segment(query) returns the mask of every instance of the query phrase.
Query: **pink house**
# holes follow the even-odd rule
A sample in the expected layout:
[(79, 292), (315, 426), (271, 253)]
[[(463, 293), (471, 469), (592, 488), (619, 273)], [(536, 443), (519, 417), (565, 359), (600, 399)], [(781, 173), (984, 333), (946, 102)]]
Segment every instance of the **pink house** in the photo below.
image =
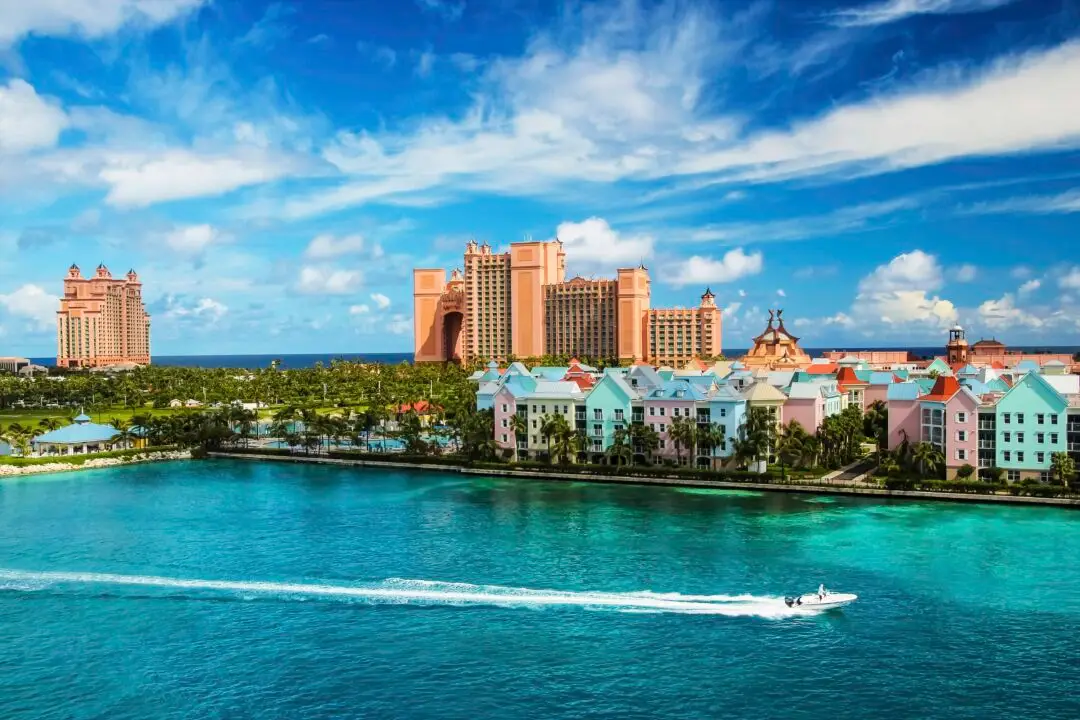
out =
[(920, 398), (921, 412), (921, 440), (935, 445), (944, 454), (947, 479), (956, 479), (956, 470), (965, 465), (977, 466), (978, 451), (977, 444), (978, 433), (977, 429), (979, 400), (968, 388), (961, 386), (954, 376), (939, 376), (930, 393)]
[[(695, 464), (690, 455), (690, 448), (683, 447), (677, 452), (669, 433), (672, 422), (682, 418), (691, 418), (697, 423), (697, 403), (708, 399), (702, 391), (689, 382), (676, 380), (667, 383), (662, 387), (651, 391), (643, 398), (644, 424), (651, 426), (659, 435), (660, 445), (656, 452), (656, 457), (677, 460), (680, 453), (684, 464)], [(710, 412), (702, 407), (704, 413)]]
[(796, 382), (791, 384), (783, 409), (783, 415), (785, 423), (796, 421), (810, 434), (815, 434), (827, 417), (839, 413), (842, 408), (842, 399), (835, 382)]
[(516, 439), (513, 429), (512, 420), (517, 412), (517, 399), (514, 393), (518, 388), (511, 384), (506, 384), (494, 395), (494, 424), (495, 430), (494, 434), (496, 444), (500, 450), (511, 450), (515, 447)]
[(865, 407), (868, 408), (875, 402), (887, 403), (888, 399), (888, 392), (890, 385), (901, 382), (899, 378), (891, 372), (874, 372), (870, 374), (869, 385), (864, 391), (864, 399)]
[(919, 442), (921, 438), (920, 409), (919, 399), (921, 391), (919, 385), (913, 382), (905, 382), (889, 385), (887, 389), (888, 433), (887, 446), (889, 450), (895, 450), (902, 445), (905, 439), (911, 444)]

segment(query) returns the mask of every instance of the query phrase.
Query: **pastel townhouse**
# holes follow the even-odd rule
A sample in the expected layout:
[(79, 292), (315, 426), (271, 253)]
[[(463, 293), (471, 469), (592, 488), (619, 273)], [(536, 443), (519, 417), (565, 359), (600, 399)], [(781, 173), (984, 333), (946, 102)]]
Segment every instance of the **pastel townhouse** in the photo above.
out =
[[(494, 414), (495, 444), (502, 452), (512, 452), (517, 448), (524, 451), (526, 439), (516, 437), (513, 426), (513, 419), (517, 414), (526, 414), (528, 399), (539, 382), (529, 375), (514, 375), (501, 379), (496, 383), (497, 387), (491, 394), (491, 408)], [(485, 403), (489, 390), (482, 385), (478, 393), (478, 409), (486, 409), (481, 407), (481, 394), (485, 395)]]
[(786, 401), (783, 407), (783, 415), (785, 423), (797, 422), (810, 434), (816, 433), (827, 417), (841, 413), (842, 407), (842, 396), (835, 381), (820, 381), (811, 381), (793, 382), (788, 388)]
[(921, 438), (921, 420), (919, 399), (924, 392), (918, 383), (911, 381), (891, 384), (887, 390), (887, 417), (888, 421), (887, 446), (889, 450), (894, 451), (901, 447), (905, 441), (911, 444), (919, 442)]
[(1012, 388), (998, 399), (994, 405), (994, 446), (996, 466), (1006, 471), (1006, 480), (1014, 482), (1031, 478), (1049, 481), (1053, 453), (1068, 451), (1067, 437), (1070, 403), (1049, 381), (1037, 372), (1028, 372), (1015, 383)]
[(639, 400), (639, 394), (627, 381), (623, 373), (606, 372), (585, 397), (584, 408), (584, 418), (577, 419), (577, 429), (584, 430), (586, 446), (582, 449), (591, 462), (603, 462), (603, 456), (611, 445), (615, 430), (628, 428), (631, 423), (635, 401)]
[(729, 461), (733, 454), (734, 442), (739, 438), (739, 430), (745, 420), (747, 403), (741, 394), (728, 385), (720, 384), (710, 395), (708, 401), (709, 415), (708, 420), (719, 428), (724, 436), (724, 444), (713, 449), (712, 456), (712, 463), (714, 467), (721, 467)]
[(845, 409), (852, 406), (856, 407), (863, 412), (867, 406), (866, 397), (867, 390), (870, 386), (869, 377), (869, 372), (866, 372), (865, 377), (860, 377), (859, 372), (851, 366), (842, 364), (836, 376), (838, 388), (843, 396), (843, 405)]
[[(514, 376), (508, 379), (495, 396), (494, 413), (496, 444), (504, 453), (516, 451), (516, 457), (520, 460), (546, 459), (548, 452), (548, 440), (541, 431), (545, 421), (550, 416), (561, 415), (571, 428), (575, 428), (575, 419), (578, 408), (584, 401), (585, 395), (577, 383), (570, 381), (537, 380), (533, 377)], [(514, 416), (520, 417), (525, 424), (525, 434), (516, 434), (514, 428)]]
[(928, 442), (938, 448), (944, 456), (946, 480), (956, 479), (959, 468), (969, 464), (974, 470), (978, 465), (978, 424), (980, 399), (953, 376), (942, 376), (937, 378), (933, 390), (919, 399), (920, 411), (920, 437), (923, 442)]
[[(660, 388), (654, 389), (643, 397), (644, 409), (644, 422), (657, 432), (660, 441), (656, 453), (658, 459), (676, 461), (682, 464), (690, 464), (691, 447), (678, 447), (671, 437), (670, 429), (673, 422), (686, 418), (692, 419), (695, 423), (708, 424), (711, 416), (710, 407), (706, 404), (707, 396), (699, 387), (686, 380), (674, 380), (666, 383)], [(707, 466), (711, 464), (707, 451), (702, 457), (693, 459), (693, 464)]]
[(784, 406), (787, 401), (788, 396), (765, 381), (757, 381), (743, 389), (741, 394), (747, 405), (748, 414), (753, 408), (758, 407), (764, 408), (775, 422), (778, 429), (784, 424)]
[(865, 408), (869, 408), (876, 402), (887, 403), (888, 397), (888, 389), (890, 385), (900, 382), (901, 380), (897, 375), (890, 371), (873, 371), (869, 373), (868, 384), (864, 391), (863, 403)]

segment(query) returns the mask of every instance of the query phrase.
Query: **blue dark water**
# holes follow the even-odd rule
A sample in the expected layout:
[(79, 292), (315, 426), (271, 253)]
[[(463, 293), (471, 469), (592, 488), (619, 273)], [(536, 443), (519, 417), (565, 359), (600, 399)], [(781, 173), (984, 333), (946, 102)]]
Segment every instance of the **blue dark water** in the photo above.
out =
[[(1067, 718), (1078, 718), (1080, 587), (1080, 513), (1058, 509), (867, 501), (856, 499), (463, 478), (457, 475), (212, 461), (122, 468), (0, 483), (0, 718), (33, 718), (513, 718)], [(862, 597), (838, 614), (795, 615), (778, 596), (817, 587), (819, 580)]]

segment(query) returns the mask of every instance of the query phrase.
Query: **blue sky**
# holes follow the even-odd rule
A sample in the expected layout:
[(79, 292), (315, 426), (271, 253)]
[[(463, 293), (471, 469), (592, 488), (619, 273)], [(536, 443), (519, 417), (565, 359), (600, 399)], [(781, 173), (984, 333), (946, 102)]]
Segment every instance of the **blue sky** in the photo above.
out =
[(564, 2), (541, 0), (46, 0), (32, 3), (0, 2), (0, 355), (54, 353), (54, 311), (68, 264), (139, 270), (152, 314), (154, 354), (410, 351), (412, 267), (456, 266), (470, 236), (500, 247), (525, 237), (564, 239), (572, 272), (597, 276), (643, 260), (653, 275), (653, 305), (690, 305), (710, 285), (725, 309), (725, 347), (741, 347), (763, 326), (766, 308), (780, 306), (809, 347), (938, 344), (953, 322), (1014, 344), (1080, 344), (1080, 3), (1075, 0), (652, 1)]

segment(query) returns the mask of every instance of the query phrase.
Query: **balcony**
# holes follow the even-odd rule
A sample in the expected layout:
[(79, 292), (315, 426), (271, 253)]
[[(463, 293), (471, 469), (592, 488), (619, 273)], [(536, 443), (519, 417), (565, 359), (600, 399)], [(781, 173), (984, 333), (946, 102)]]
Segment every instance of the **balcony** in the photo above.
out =
[(978, 447), (981, 450), (995, 450), (995, 443), (992, 441), (979, 440)]

